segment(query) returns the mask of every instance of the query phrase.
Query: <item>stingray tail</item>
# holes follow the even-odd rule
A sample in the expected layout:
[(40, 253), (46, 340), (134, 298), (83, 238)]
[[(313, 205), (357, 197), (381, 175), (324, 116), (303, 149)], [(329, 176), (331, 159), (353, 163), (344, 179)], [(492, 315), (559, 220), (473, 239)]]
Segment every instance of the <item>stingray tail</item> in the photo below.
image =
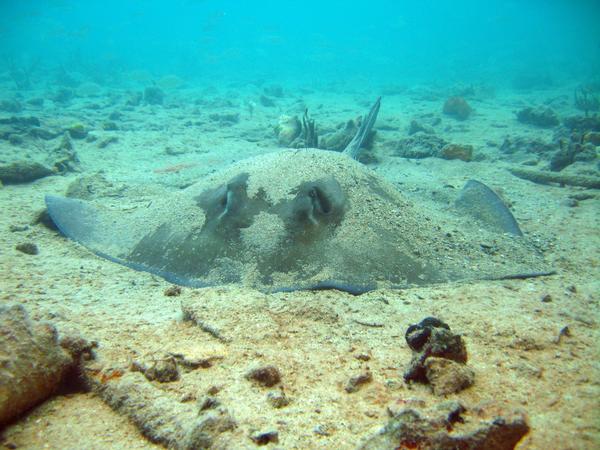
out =
[(343, 153), (356, 160), (358, 159), (363, 144), (368, 137), (376, 120), (380, 107), (381, 97), (378, 97), (367, 116), (362, 121), (361, 126), (352, 140), (343, 151)]

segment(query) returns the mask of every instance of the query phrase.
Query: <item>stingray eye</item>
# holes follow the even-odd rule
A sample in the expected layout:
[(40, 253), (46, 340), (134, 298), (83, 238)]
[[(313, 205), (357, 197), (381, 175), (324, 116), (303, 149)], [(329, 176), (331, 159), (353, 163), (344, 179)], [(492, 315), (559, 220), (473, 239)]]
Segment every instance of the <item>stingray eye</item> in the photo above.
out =
[(314, 186), (310, 189), (309, 194), (314, 211), (315, 210), (322, 214), (328, 214), (332, 211), (332, 206), (331, 202), (327, 196), (326, 193), (317, 186)]

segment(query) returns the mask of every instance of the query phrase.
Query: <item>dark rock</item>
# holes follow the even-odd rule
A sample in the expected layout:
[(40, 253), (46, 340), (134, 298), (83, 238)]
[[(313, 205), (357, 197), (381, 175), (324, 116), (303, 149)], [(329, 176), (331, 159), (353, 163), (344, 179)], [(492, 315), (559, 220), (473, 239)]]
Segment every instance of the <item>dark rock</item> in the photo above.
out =
[(517, 411), (504, 412), (500, 408), (491, 406), (468, 409), (458, 402), (447, 402), (431, 407), (409, 407), (396, 412), (390, 411), (391, 417), (386, 425), (379, 432), (368, 438), (359, 448), (360, 450), (399, 449), (456, 449), (473, 450), (477, 449), (494, 450), (513, 450), (518, 443), (530, 430), (524, 413)]
[(239, 122), (239, 113), (235, 113), (231, 112), (232, 113), (213, 113), (209, 115), (209, 119), (214, 122), (218, 122), (221, 125), (226, 126), (230, 126), (235, 124)]
[(267, 400), (272, 407), (278, 409), (289, 405), (290, 401), (289, 399), (282, 390), (275, 390), (277, 391), (272, 391), (267, 394)]
[(163, 357), (149, 361), (149, 363), (144, 363), (136, 361), (133, 362), (131, 368), (132, 371), (142, 372), (148, 381), (157, 381), (162, 383), (175, 381), (179, 379), (179, 372), (176, 358), (173, 356), (168, 354)]
[(23, 253), (31, 255), (36, 255), (39, 253), (39, 249), (35, 243), (27, 242), (25, 243), (21, 243), (16, 245), (15, 249)]
[(275, 101), (269, 97), (268, 97), (265, 95), (261, 95), (259, 99), (260, 104), (265, 107), (275, 107), (276, 105)]
[(109, 120), (114, 121), (118, 121), (122, 119), (123, 115), (121, 112), (117, 111), (112, 111), (114, 112), (111, 112), (109, 116), (108, 115)]
[(210, 409), (214, 409), (220, 405), (220, 403), (218, 399), (214, 397), (207, 395), (203, 395), (197, 402), (198, 410), (200, 411), (204, 411)]
[(556, 113), (550, 107), (540, 107), (536, 108), (528, 107), (521, 110), (517, 113), (517, 118), (519, 122), (526, 124), (547, 128), (553, 127), (559, 125), (560, 121)]
[(52, 170), (40, 163), (31, 161), (24, 161), (20, 160), (7, 165), (0, 165), (0, 181), (5, 184), (11, 184), (26, 183), (54, 174)]
[(119, 139), (118, 138), (117, 136), (109, 136), (107, 137), (102, 139), (98, 141), (97, 146), (97, 147), (101, 149), (105, 148), (109, 145), (115, 143), (117, 143)]
[(41, 139), (46, 140), (50, 140), (55, 138), (60, 134), (59, 132), (51, 131), (47, 129), (38, 127), (34, 127), (29, 130), (29, 135), (32, 137)]
[(457, 159), (464, 161), (471, 161), (473, 157), (473, 146), (465, 144), (464, 145), (456, 144), (446, 144), (441, 150), (439, 155), (441, 158), (450, 160)]
[[(414, 381), (426, 383), (433, 383), (428, 377), (428, 360), (432, 357), (446, 359), (461, 364), (465, 364), (468, 358), (466, 348), (462, 337), (453, 333), (447, 324), (434, 317), (428, 317), (419, 323), (408, 327), (405, 337), (407, 343), (414, 353), (407, 369), (404, 374), (405, 382)], [(472, 384), (472, 375), (470, 384), (462, 381), (469, 378), (467, 369), (458, 372), (452, 364), (444, 364), (438, 363), (429, 373), (433, 375), (439, 386), (453, 382), (453, 386), (466, 386)], [(436, 388), (433, 384), (434, 392), (444, 392), (445, 387)], [(445, 375), (440, 372), (445, 368), (454, 372)]]
[(278, 85), (272, 85), (270, 86), (265, 86), (263, 90), (266, 96), (267, 95), (273, 97), (281, 98), (284, 96), (284, 92), (282, 87)]
[(106, 131), (114, 131), (118, 130), (119, 127), (118, 126), (115, 122), (111, 121), (107, 121), (102, 124), (102, 129)]
[(443, 113), (448, 115), (458, 120), (465, 120), (471, 115), (472, 109), (469, 105), (464, 98), (455, 96), (447, 99), (443, 107)]
[(143, 99), (146, 104), (155, 105), (162, 105), (164, 101), (164, 92), (159, 88), (155, 86), (150, 86), (145, 88), (143, 96)]
[(595, 146), (600, 146), (600, 132), (589, 131), (589, 132), (584, 133), (583, 136), (582, 141), (584, 144), (589, 143), (593, 144)]
[(326, 134), (320, 137), (319, 148), (336, 151), (343, 151), (353, 138), (358, 129), (357, 122), (350, 120), (346, 122), (338, 125), (336, 131), (332, 133)]
[(410, 125), (409, 124), (408, 134), (411, 135), (421, 132), (428, 134), (434, 134), (434, 130), (430, 127), (422, 124), (416, 120), (412, 119)]
[(52, 156), (54, 159), (53, 168), (55, 172), (62, 174), (68, 172), (74, 172), (79, 171), (79, 166), (80, 162), (71, 139), (71, 135), (69, 132), (65, 132), (58, 146), (52, 150)]
[(416, 159), (438, 156), (442, 149), (448, 143), (440, 137), (419, 132), (412, 136), (401, 139), (394, 144), (394, 155), (406, 158), (418, 158)]
[(178, 296), (181, 294), (182, 290), (181, 286), (173, 285), (169, 287), (162, 293), (166, 296), (172, 297), (173, 296)]
[(266, 445), (270, 443), (279, 443), (278, 432), (276, 431), (269, 431), (267, 432), (262, 432), (251, 434), (250, 438), (256, 445), (261, 446)]
[(351, 393), (357, 392), (363, 385), (368, 383), (372, 381), (372, 373), (368, 370), (360, 374), (352, 377), (351, 377), (346, 386), (345, 389), (346, 392)]
[(9, 231), (12, 232), (21, 232), (29, 230), (29, 225), (10, 225), (9, 227)]
[(429, 357), (425, 361), (426, 378), (431, 385), (435, 395), (443, 396), (456, 393), (471, 386), (474, 381), (474, 372), (467, 366), (445, 358)]
[(0, 427), (50, 396), (58, 389), (65, 375), (71, 367), (73, 360), (61, 347), (58, 342), (58, 333), (52, 325), (32, 322), (22, 305), (7, 306), (3, 305), (0, 309), (0, 348), (2, 352), (2, 370), (0, 370)]
[(263, 386), (267, 387), (271, 387), (277, 384), (281, 381), (281, 375), (279, 370), (274, 366), (264, 366), (252, 370), (245, 375), (246, 379), (254, 381)]
[(83, 124), (78, 123), (72, 125), (65, 130), (68, 132), (71, 138), (76, 139), (83, 139), (87, 136), (88, 132)]
[(0, 111), (3, 111), (12, 113), (16, 113), (21, 112), (23, 108), (20, 102), (16, 100), (4, 100), (0, 101)]

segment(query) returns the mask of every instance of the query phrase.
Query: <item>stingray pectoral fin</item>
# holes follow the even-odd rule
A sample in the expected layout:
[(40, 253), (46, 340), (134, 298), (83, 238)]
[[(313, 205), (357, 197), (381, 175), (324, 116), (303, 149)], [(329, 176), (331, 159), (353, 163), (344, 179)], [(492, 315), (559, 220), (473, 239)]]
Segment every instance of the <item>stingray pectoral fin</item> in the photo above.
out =
[(107, 209), (97, 207), (90, 203), (77, 199), (47, 195), (45, 199), (48, 212), (52, 220), (62, 234), (104, 257), (117, 260), (137, 241), (135, 234), (135, 229), (128, 225), (127, 216), (116, 213)]
[(481, 182), (474, 180), (469, 180), (465, 185), (459, 195), (455, 203), (457, 207), (481, 222), (486, 226), (491, 229), (498, 232), (509, 233), (518, 236), (522, 236), (522, 232), (516, 220), (508, 208), (495, 192)]

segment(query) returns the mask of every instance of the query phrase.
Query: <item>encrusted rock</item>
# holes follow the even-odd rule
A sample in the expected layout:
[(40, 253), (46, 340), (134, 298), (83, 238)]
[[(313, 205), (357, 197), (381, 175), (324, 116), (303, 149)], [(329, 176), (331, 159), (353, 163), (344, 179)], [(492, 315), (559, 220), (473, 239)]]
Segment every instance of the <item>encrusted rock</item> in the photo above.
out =
[(32, 322), (21, 304), (11, 306), (0, 306), (0, 359), (1, 363), (0, 378), (0, 427), (53, 394), (62, 382), (64, 376), (74, 363), (70, 355), (59, 345), (57, 332), (52, 325)]
[(175, 381), (179, 379), (179, 373), (177, 361), (174, 356), (168, 354), (163, 357), (153, 359), (148, 363), (144, 363), (136, 361), (133, 362), (131, 367), (132, 371), (137, 371), (142, 372), (149, 381), (157, 381), (162, 383)]
[(252, 434), (250, 438), (256, 445), (261, 446), (266, 445), (270, 443), (279, 443), (278, 431), (268, 431), (266, 432), (260, 432)]
[(270, 365), (253, 369), (246, 374), (246, 379), (254, 381), (263, 386), (267, 387), (271, 387), (277, 384), (281, 381), (281, 375), (279, 369), (274, 366)]
[(473, 145), (448, 144), (441, 149), (440, 154), (441, 158), (450, 160), (457, 159), (464, 161), (471, 161), (473, 157)]
[(447, 99), (443, 107), (443, 112), (448, 115), (458, 120), (465, 120), (471, 115), (472, 109), (465, 99), (461, 97), (455, 96)]
[(24, 243), (16, 244), (15, 249), (23, 253), (31, 255), (36, 255), (40, 252), (36, 244), (31, 242), (26, 242)]
[(267, 400), (271, 406), (278, 409), (289, 405), (290, 401), (284, 392), (280, 390), (275, 390), (277, 391), (272, 391), (267, 394)]
[(428, 317), (419, 323), (409, 326), (405, 336), (407, 343), (414, 353), (408, 368), (403, 376), (406, 381), (415, 381), (431, 384), (435, 394), (442, 395), (468, 387), (473, 383), (473, 372), (465, 368), (458, 369), (455, 364), (462, 365), (466, 364), (468, 357), (465, 345), (461, 336), (453, 333), (447, 324), (434, 317)]
[(5, 184), (14, 184), (31, 182), (31, 181), (51, 175), (54, 173), (50, 168), (38, 162), (30, 161), (21, 160), (5, 165), (0, 165), (0, 181)]
[(363, 385), (368, 383), (372, 381), (372, 374), (368, 369), (366, 371), (358, 375), (351, 377), (346, 386), (345, 389), (346, 392), (351, 393), (357, 392)]
[(559, 125), (559, 119), (556, 113), (550, 107), (541, 107), (535, 108), (529, 107), (521, 110), (517, 113), (517, 118), (519, 122), (536, 126), (547, 128), (553, 127)]
[(393, 449), (467, 449), (512, 450), (529, 431), (525, 414), (519, 411), (505, 411), (493, 406), (468, 408), (457, 402), (446, 402), (429, 408), (422, 406), (412, 406), (393, 413), (387, 424), (377, 433), (367, 439), (358, 449), (365, 450)]

